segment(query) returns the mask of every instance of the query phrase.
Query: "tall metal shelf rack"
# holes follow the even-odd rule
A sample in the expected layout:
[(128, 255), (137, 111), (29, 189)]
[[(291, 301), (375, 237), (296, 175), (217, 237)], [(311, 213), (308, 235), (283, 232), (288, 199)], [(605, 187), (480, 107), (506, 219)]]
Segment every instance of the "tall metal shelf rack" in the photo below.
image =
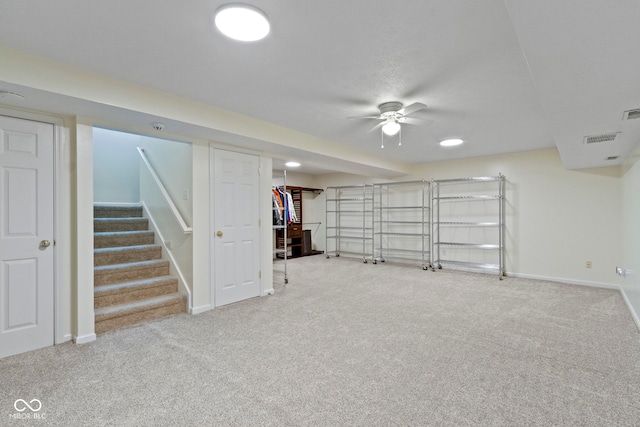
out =
[[(372, 254), (373, 230), (372, 218), (373, 214), (373, 185), (358, 185), (356, 186), (349, 186), (327, 187), (326, 196), (326, 257), (329, 258), (332, 251), (337, 258), (342, 254), (361, 256), (364, 263), (367, 263), (367, 255)], [(333, 252), (331, 248), (330, 241), (333, 243)]]
[[(273, 253), (274, 255), (274, 259), (282, 258), (284, 267), (284, 283), (287, 284), (288, 282), (287, 262), (288, 254), (287, 239), (288, 241), (287, 231), (288, 227), (285, 219), (282, 224), (273, 224), (274, 235), (276, 244), (275, 243)], [(286, 180), (286, 170), (284, 170), (281, 175), (272, 175), (272, 179), (282, 179), (283, 184), (282, 185), (283, 190), (286, 194), (287, 187)], [(288, 209), (288, 202), (286, 198), (284, 200), (284, 210)], [(280, 209), (279, 207), (273, 206), (274, 214), (275, 217), (275, 211)]]
[(438, 268), (445, 266), (471, 269), (496, 270), (501, 280), (505, 275), (505, 234), (504, 229), (505, 213), (505, 177), (500, 173), (498, 176), (437, 180), (433, 181), (432, 191), (433, 265)]
[(431, 267), (430, 246), (430, 182), (425, 180), (414, 181), (394, 182), (373, 185), (373, 222), (374, 226), (372, 259), (374, 264), (388, 260), (413, 261), (420, 261), (422, 267), (425, 271)]

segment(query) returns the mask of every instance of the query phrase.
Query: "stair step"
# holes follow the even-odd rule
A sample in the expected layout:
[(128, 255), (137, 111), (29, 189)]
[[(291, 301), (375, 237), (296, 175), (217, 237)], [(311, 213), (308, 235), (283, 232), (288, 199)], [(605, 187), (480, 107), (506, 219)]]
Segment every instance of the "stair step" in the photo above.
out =
[(130, 231), (148, 230), (148, 219), (140, 217), (136, 218), (126, 217), (128, 218), (94, 218), (94, 232), (107, 232)]
[(127, 246), (133, 246), (153, 244), (155, 239), (155, 235), (153, 231), (147, 230), (145, 231), (131, 231), (109, 232), (98, 232), (94, 233), (94, 248), (103, 248)]
[(153, 298), (142, 301), (97, 309), (95, 311), (95, 332), (99, 334), (110, 330), (151, 320), (186, 311), (186, 296), (177, 293)]
[(120, 283), (116, 284), (96, 286), (94, 290), (94, 309), (102, 308), (115, 305), (120, 305), (164, 295), (174, 294), (178, 292), (178, 279), (169, 275), (147, 279)]
[(105, 248), (99, 248), (94, 250), (94, 266), (100, 266), (145, 261), (155, 259), (160, 259), (162, 255), (162, 247), (159, 245), (138, 245), (136, 246), (117, 247)]
[(142, 217), (142, 206), (134, 205), (108, 205), (94, 204), (94, 218), (119, 218)]
[(94, 285), (97, 286), (112, 284), (144, 279), (161, 276), (165, 276), (169, 274), (169, 261), (160, 259), (130, 263), (100, 266), (94, 267)]

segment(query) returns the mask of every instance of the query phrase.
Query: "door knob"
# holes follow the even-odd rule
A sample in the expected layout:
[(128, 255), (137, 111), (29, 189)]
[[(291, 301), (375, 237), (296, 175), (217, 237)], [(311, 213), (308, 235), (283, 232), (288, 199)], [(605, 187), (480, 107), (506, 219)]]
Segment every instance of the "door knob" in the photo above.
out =
[(51, 244), (49, 240), (42, 240), (40, 243), (40, 248), (46, 248), (50, 246), (50, 244)]
[(216, 235), (217, 237), (221, 237), (223, 236), (223, 232), (221, 231), (217, 231)]

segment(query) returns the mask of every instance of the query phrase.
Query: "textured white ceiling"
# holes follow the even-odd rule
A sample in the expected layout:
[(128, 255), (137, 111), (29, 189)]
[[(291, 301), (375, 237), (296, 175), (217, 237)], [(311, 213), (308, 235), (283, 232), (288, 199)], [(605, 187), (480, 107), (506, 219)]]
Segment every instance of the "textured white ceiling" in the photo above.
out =
[[(225, 1), (121, 0), (106, 2), (71, 0), (17, 2), (0, 0), (0, 44), (95, 72), (119, 78), (343, 144), (385, 158), (414, 163), (558, 147), (566, 167), (574, 168), (612, 165), (603, 158), (611, 154), (625, 156), (640, 139), (640, 123), (621, 123), (623, 109), (640, 108), (640, 97), (634, 85), (640, 70), (640, 56), (635, 54), (634, 43), (639, 35), (640, 2), (633, 0), (507, 1), (429, 0), (328, 0), (317, 2), (260, 0), (250, 2), (265, 11), (272, 23), (272, 32), (265, 40), (252, 44), (229, 40), (213, 29), (212, 14)], [(347, 117), (376, 114), (378, 104), (388, 101), (423, 102), (429, 107), (416, 115), (423, 124), (403, 126), (401, 148), (390, 138), (380, 150), (380, 131), (368, 132), (375, 123)], [(623, 131), (615, 146), (586, 147), (581, 136), (618, 130)], [(331, 168), (331, 160), (293, 151), (299, 160), (315, 163), (314, 173)], [(459, 136), (467, 141), (462, 147), (444, 149), (438, 145), (438, 140)], [(77, 107), (66, 106), (67, 113), (83, 114), (81, 102)], [(129, 120), (140, 126), (146, 118), (131, 114)], [(288, 158), (288, 151), (274, 149), (275, 157)], [(196, 130), (180, 129), (187, 135)]]

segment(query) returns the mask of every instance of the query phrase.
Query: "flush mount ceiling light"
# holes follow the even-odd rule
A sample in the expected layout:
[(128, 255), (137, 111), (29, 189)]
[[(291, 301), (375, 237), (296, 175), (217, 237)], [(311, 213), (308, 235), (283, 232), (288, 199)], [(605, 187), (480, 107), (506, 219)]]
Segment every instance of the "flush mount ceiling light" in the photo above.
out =
[(298, 162), (292, 161), (290, 161), (285, 163), (285, 166), (294, 168), (299, 167), (302, 165)]
[(440, 145), (444, 147), (451, 147), (455, 146), (460, 145), (464, 142), (462, 139), (448, 139), (440, 142)]
[(239, 3), (230, 3), (222, 6), (216, 11), (214, 21), (217, 28), (225, 35), (236, 40), (245, 41), (255, 41), (260, 40), (267, 36), (270, 30), (270, 24), (265, 14), (259, 9), (250, 5)]

